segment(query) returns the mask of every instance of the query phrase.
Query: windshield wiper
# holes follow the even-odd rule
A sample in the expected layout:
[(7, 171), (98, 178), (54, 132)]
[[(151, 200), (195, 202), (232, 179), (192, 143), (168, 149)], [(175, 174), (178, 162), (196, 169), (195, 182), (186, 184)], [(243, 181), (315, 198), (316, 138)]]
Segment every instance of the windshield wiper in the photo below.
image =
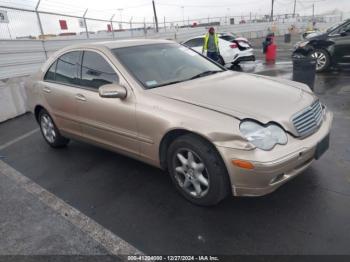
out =
[(215, 74), (221, 72), (225, 72), (222, 70), (212, 70), (208, 71), (205, 71), (199, 74), (187, 79), (173, 81), (161, 84), (148, 87), (148, 89), (151, 89), (168, 85), (175, 84), (187, 81), (198, 78), (213, 74)]
[(181, 80), (173, 81), (157, 85), (148, 87), (148, 89), (156, 88), (159, 87), (169, 85), (183, 82), (189, 80), (187, 79), (183, 79), (185, 80)]
[(190, 80), (206, 76), (214, 74), (221, 72), (224, 72), (221, 70), (208, 70), (210, 71), (205, 71), (190, 78)]

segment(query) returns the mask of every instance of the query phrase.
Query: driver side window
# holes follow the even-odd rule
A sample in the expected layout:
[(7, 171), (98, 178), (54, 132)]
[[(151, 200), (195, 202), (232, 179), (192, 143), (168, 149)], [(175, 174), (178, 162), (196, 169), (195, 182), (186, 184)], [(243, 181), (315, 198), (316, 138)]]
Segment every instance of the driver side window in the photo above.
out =
[(120, 82), (118, 76), (114, 70), (106, 60), (99, 54), (95, 52), (89, 51), (84, 51), (83, 55), (81, 71), (81, 76), (80, 85), (86, 87), (98, 90), (97, 89), (101, 86), (107, 84), (116, 83)]

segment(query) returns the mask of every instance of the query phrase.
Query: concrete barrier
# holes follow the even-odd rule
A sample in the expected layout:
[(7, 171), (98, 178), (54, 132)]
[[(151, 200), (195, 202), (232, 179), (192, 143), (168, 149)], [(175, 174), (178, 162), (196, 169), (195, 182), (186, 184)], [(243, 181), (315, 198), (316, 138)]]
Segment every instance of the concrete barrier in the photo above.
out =
[(27, 97), (26, 92), (24, 86), (25, 77), (21, 77), (19, 78), (15, 78), (7, 79), (0, 81), (0, 123), (7, 120), (15, 117), (19, 115), (23, 114), (28, 111), (27, 104)]

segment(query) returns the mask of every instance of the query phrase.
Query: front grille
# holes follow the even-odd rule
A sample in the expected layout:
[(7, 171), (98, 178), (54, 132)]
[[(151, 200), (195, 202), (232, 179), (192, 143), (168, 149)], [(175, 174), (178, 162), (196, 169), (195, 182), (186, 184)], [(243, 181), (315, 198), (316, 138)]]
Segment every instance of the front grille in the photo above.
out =
[(292, 121), (295, 128), (299, 135), (300, 136), (305, 136), (310, 134), (317, 130), (321, 123), (322, 122), (323, 108), (319, 100), (315, 101), (312, 105), (293, 116)]

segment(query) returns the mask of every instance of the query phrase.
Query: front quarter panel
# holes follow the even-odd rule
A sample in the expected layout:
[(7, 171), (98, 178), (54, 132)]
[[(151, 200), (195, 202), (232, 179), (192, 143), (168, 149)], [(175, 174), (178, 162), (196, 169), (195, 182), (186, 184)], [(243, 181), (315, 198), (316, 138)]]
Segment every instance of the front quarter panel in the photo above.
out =
[(138, 100), (137, 107), (137, 121), (139, 133), (141, 157), (147, 162), (160, 167), (159, 152), (159, 148), (163, 137), (169, 132), (176, 130), (185, 130), (199, 135), (208, 140), (216, 146), (221, 146), (247, 150), (250, 146), (245, 139), (240, 136), (238, 132), (239, 125), (239, 121), (231, 116), (219, 112), (176, 100), (149, 93), (145, 91)]

